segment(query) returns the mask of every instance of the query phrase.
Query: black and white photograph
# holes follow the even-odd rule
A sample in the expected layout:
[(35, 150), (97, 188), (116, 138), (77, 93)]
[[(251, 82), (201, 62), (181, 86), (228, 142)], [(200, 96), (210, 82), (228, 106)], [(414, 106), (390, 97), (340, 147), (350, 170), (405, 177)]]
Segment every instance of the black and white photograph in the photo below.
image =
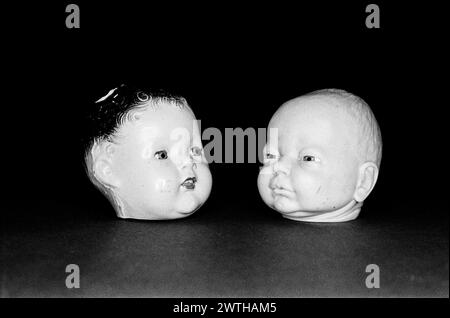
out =
[(379, 2), (195, 2), (137, 1), (101, 2), (73, 1), (16, 3), (4, 9), (4, 104), (4, 198), (1, 213), (0, 265), (0, 298), (148, 298), (167, 313), (192, 313), (203, 316), (219, 313), (281, 313), (289, 306), (300, 306), (303, 299), (346, 298), (449, 298), (448, 142), (444, 133), (447, 103), (443, 80), (442, 46), (445, 38), (438, 33), (438, 7), (426, 4)]

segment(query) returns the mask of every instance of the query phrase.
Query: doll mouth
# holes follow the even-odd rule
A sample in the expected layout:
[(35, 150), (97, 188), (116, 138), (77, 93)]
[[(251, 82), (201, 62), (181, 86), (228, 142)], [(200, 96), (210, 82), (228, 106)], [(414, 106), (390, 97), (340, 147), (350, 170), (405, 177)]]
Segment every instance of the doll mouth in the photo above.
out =
[(294, 195), (294, 191), (293, 191), (288, 187), (282, 184), (277, 180), (274, 181), (276, 182), (272, 182), (269, 186), (272, 192), (272, 196), (274, 197), (281, 196), (287, 197), (291, 197)]
[(187, 189), (194, 189), (197, 181), (196, 177), (188, 177), (190, 178), (186, 178), (181, 185)]
[(293, 196), (293, 192), (284, 188), (277, 188), (279, 187), (272, 189), (273, 196), (278, 196), (291, 197)]

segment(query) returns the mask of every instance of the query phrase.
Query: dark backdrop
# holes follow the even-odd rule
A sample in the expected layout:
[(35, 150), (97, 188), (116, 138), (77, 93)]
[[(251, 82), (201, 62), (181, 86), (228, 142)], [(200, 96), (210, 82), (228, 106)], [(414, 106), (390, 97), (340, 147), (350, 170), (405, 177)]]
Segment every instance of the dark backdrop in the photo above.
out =
[[(2, 296), (90, 296), (94, 295), (205, 296), (429, 296), (448, 296), (448, 252), (447, 143), (444, 139), (446, 95), (439, 85), (441, 44), (435, 13), (441, 8), (378, 1), (381, 11), (381, 29), (366, 29), (366, 3), (331, 4), (323, 2), (288, 5), (281, 2), (251, 3), (209, 2), (205, 4), (153, 3), (117, 3), (80, 1), (81, 29), (65, 29), (66, 1), (56, 5), (42, 2), (24, 3), (4, 7), (3, 77), (7, 83), (2, 96), (3, 157), (6, 161), (2, 175), (6, 190), (2, 215), (1, 266)], [(294, 97), (322, 88), (341, 88), (360, 96), (371, 106), (380, 124), (384, 143), (383, 158), (378, 183), (368, 199), (358, 220), (346, 224), (312, 225), (284, 220), (261, 201), (256, 185), (259, 164), (211, 164), (213, 187), (210, 198), (201, 209), (188, 219), (169, 222), (118, 221), (108, 202), (90, 183), (84, 173), (79, 139), (84, 130), (82, 118), (88, 105), (122, 82), (168, 89), (187, 98), (204, 129), (208, 127), (227, 128), (266, 127), (274, 111), (284, 102)], [(363, 268), (370, 263), (380, 264), (383, 274), (381, 291), (365, 289)], [(81, 265), (83, 288), (78, 291), (65, 289), (65, 267), (70, 262)]]
[[(365, 24), (365, 3), (301, 5), (263, 4), (245, 5), (221, 3), (216, 5), (144, 4), (96, 4), (79, 1), (81, 12), (81, 29), (65, 29), (65, 2), (58, 5), (36, 4), (20, 9), (6, 37), (12, 43), (6, 48), (11, 54), (6, 62), (13, 69), (8, 75), (8, 93), (14, 104), (9, 106), (5, 118), (8, 168), (6, 174), (11, 195), (22, 202), (44, 197), (71, 200), (93, 194), (82, 169), (78, 141), (83, 129), (82, 116), (86, 107), (120, 82), (130, 82), (146, 87), (163, 87), (185, 96), (202, 122), (202, 128), (217, 127), (224, 133), (224, 127), (266, 127), (271, 116), (280, 104), (291, 98), (322, 88), (342, 88), (360, 96), (372, 107), (381, 127), (384, 144), (384, 154), (378, 183), (367, 204), (387, 205), (395, 201), (419, 201), (428, 204), (444, 199), (444, 161), (442, 127), (438, 124), (444, 109), (443, 102), (436, 99), (440, 92), (432, 83), (439, 69), (435, 57), (439, 54), (434, 26), (426, 9), (381, 3), (381, 29), (366, 29)], [(253, 204), (261, 204), (255, 184), (259, 164), (211, 164), (214, 177), (212, 199), (222, 201), (223, 192), (238, 201), (250, 197)]]

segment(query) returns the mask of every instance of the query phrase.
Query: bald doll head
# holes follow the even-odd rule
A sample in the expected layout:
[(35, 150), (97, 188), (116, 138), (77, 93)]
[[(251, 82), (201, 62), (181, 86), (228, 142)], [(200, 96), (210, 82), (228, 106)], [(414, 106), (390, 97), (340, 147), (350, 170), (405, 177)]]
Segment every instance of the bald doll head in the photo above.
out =
[(377, 180), (381, 156), (382, 147), (380, 130), (373, 114), (368, 105), (360, 98), (342, 90), (328, 89), (314, 92), (286, 102), (276, 111), (269, 123), (268, 137), (264, 152), (264, 164), (258, 178), (258, 188), (264, 202), (287, 218), (300, 221), (319, 222), (340, 222), (355, 219), (359, 214), (363, 202), (371, 192)]

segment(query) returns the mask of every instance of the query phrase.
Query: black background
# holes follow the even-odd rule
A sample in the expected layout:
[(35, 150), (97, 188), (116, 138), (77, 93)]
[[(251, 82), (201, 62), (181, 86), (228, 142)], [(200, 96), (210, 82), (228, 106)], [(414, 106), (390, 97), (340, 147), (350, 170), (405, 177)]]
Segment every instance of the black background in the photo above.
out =
[[(440, 224), (438, 241), (448, 250), (448, 210), (446, 194), (447, 168), (443, 130), (445, 96), (435, 82), (442, 66), (438, 60), (443, 39), (439, 37), (436, 14), (438, 8), (377, 2), (381, 9), (381, 29), (365, 28), (366, 2), (337, 4), (323, 2), (288, 4), (278, 2), (241, 4), (227, 2), (192, 4), (139, 2), (113, 3), (78, 1), (81, 11), (81, 29), (66, 29), (65, 23), (67, 3), (51, 4), (42, 3), (22, 4), (6, 10), (5, 58), (8, 105), (4, 105), (4, 158), (7, 162), (5, 172), (7, 218), (4, 223), (22, 233), (21, 222), (30, 218), (37, 223), (66, 215), (73, 217), (102, 217), (106, 220), (116, 220), (110, 205), (90, 183), (84, 173), (79, 138), (83, 132), (82, 116), (88, 105), (124, 81), (141, 86), (166, 88), (185, 97), (202, 123), (202, 128), (217, 127), (224, 133), (224, 127), (266, 127), (274, 111), (285, 101), (317, 89), (341, 88), (360, 96), (371, 106), (380, 125), (384, 142), (383, 157), (378, 183), (364, 206), (361, 218), (382, 218), (387, 225), (393, 219), (420, 227), (421, 216)], [(260, 200), (256, 185), (259, 164), (213, 164), (209, 165), (213, 175), (213, 188), (209, 201), (195, 214), (195, 220), (221, 218), (234, 220), (266, 217), (271, 223), (280, 218)], [(447, 277), (437, 276), (448, 284), (448, 254), (446, 256)], [(434, 231), (432, 225), (418, 237)], [(338, 289), (326, 295), (340, 295)], [(19, 215), (21, 221), (10, 221)], [(421, 294), (410, 288), (410, 294)]]
[[(440, 40), (434, 29), (432, 14), (424, 8), (383, 3), (382, 29), (366, 29), (365, 24), (365, 2), (342, 5), (319, 2), (315, 5), (258, 4), (246, 5), (219, 3), (215, 5), (145, 4), (78, 3), (82, 6), (81, 29), (66, 29), (65, 24), (65, 2), (58, 5), (37, 4), (24, 6), (6, 35), (12, 42), (5, 49), (12, 54), (4, 62), (12, 68), (8, 75), (8, 92), (15, 105), (7, 107), (8, 153), (4, 156), (11, 160), (11, 191), (23, 200), (22, 185), (25, 178), (35, 185), (27, 194), (38, 198), (49, 194), (53, 197), (74, 197), (89, 188), (80, 165), (78, 139), (82, 132), (82, 117), (84, 108), (119, 83), (128, 82), (147, 87), (163, 87), (185, 96), (202, 122), (202, 128), (217, 127), (224, 133), (224, 127), (266, 127), (274, 111), (285, 101), (313, 90), (332, 87), (345, 89), (364, 98), (373, 109), (381, 127), (384, 144), (384, 155), (378, 184), (367, 203), (404, 201), (408, 198), (430, 202), (442, 199), (444, 192), (439, 178), (444, 172), (443, 136), (438, 123), (444, 112), (443, 102), (435, 99), (440, 92), (432, 82), (440, 71), (436, 58)], [(237, 196), (245, 190), (257, 196), (255, 182), (259, 164), (213, 164), (214, 184), (213, 196), (225, 191)]]

